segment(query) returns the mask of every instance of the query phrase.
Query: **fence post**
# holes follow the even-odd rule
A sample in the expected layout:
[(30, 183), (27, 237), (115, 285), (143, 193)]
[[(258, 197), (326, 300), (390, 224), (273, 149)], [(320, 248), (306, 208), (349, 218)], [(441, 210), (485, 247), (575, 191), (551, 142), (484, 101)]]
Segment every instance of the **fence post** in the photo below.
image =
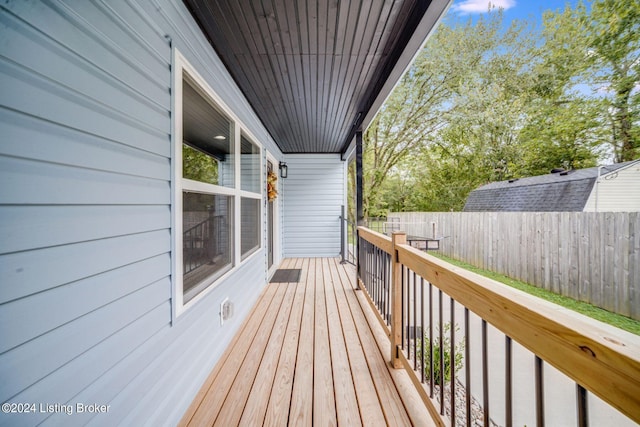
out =
[(402, 364), (399, 357), (400, 348), (402, 337), (401, 333), (403, 325), (402, 312), (402, 266), (399, 261), (398, 253), (396, 247), (397, 245), (406, 244), (406, 234), (403, 232), (394, 232), (392, 235), (392, 249), (391, 258), (392, 270), (391, 293), (391, 363), (394, 368), (402, 368)]

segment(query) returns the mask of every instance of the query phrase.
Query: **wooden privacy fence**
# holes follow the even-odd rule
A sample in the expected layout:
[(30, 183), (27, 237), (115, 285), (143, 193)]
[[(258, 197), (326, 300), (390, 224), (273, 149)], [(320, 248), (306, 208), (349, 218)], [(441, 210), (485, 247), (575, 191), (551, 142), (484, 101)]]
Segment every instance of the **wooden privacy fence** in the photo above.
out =
[(604, 212), (453, 212), (427, 213), (393, 213), (389, 215), (388, 222), (409, 235), (432, 237), (434, 222), (437, 237), (443, 237), (440, 243), (440, 252), (444, 255), (463, 261), (478, 267), (500, 273), (550, 291), (598, 306), (607, 310), (640, 320), (640, 212), (620, 213)]

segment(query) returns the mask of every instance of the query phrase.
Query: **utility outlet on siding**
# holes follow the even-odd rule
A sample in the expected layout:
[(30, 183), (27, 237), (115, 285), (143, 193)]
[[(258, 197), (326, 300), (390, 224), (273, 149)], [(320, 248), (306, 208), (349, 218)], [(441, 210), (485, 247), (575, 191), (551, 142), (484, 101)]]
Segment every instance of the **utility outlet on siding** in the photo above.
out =
[(233, 315), (233, 303), (229, 301), (228, 297), (221, 303), (220, 308), (220, 322), (221, 326), (223, 325), (226, 320), (230, 319)]

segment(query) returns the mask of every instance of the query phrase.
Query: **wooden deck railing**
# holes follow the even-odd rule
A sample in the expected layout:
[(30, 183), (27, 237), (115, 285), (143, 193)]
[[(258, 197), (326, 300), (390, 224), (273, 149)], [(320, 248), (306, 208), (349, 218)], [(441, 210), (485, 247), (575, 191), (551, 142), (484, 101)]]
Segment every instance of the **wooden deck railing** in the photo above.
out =
[(358, 276), (360, 286), (367, 291), (367, 297), (390, 336), (392, 366), (408, 370), (431, 414), (443, 425), (471, 425), (479, 418), (483, 425), (560, 425), (575, 424), (579, 426), (597, 425), (604, 419), (608, 425), (640, 424), (640, 341), (637, 336), (618, 330), (445, 262), (407, 245), (404, 233), (395, 233), (392, 238), (359, 226), (358, 231)]

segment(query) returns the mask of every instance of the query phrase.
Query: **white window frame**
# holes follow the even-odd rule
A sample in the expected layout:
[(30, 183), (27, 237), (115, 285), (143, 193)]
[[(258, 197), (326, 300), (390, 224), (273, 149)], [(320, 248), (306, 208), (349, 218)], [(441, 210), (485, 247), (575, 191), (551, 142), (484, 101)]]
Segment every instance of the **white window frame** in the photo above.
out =
[[(264, 212), (263, 203), (259, 203), (260, 208), (259, 217), (260, 236), (258, 249), (247, 255), (245, 259), (241, 258), (241, 197), (264, 200), (264, 190), (261, 179), (258, 193), (241, 190), (241, 164), (240, 139), (242, 133), (258, 147), (260, 160), (262, 159), (264, 147), (210, 86), (207, 82), (175, 47), (172, 50), (172, 80), (171, 95), (172, 109), (171, 132), (172, 159), (171, 164), (172, 185), (171, 198), (172, 262), (172, 322), (191, 307), (201, 300), (241, 266), (247, 263), (263, 249), (264, 231)], [(215, 278), (210, 284), (185, 304), (183, 289), (183, 190), (230, 196), (233, 196), (233, 253), (231, 257), (231, 268), (219, 277)], [(183, 102), (183, 92), (182, 85), (185, 72), (210, 101), (234, 123), (234, 187), (228, 187), (204, 183), (184, 178), (182, 174), (183, 116), (182, 108)], [(264, 172), (261, 160), (259, 164), (260, 170), (258, 176), (262, 177)]]

